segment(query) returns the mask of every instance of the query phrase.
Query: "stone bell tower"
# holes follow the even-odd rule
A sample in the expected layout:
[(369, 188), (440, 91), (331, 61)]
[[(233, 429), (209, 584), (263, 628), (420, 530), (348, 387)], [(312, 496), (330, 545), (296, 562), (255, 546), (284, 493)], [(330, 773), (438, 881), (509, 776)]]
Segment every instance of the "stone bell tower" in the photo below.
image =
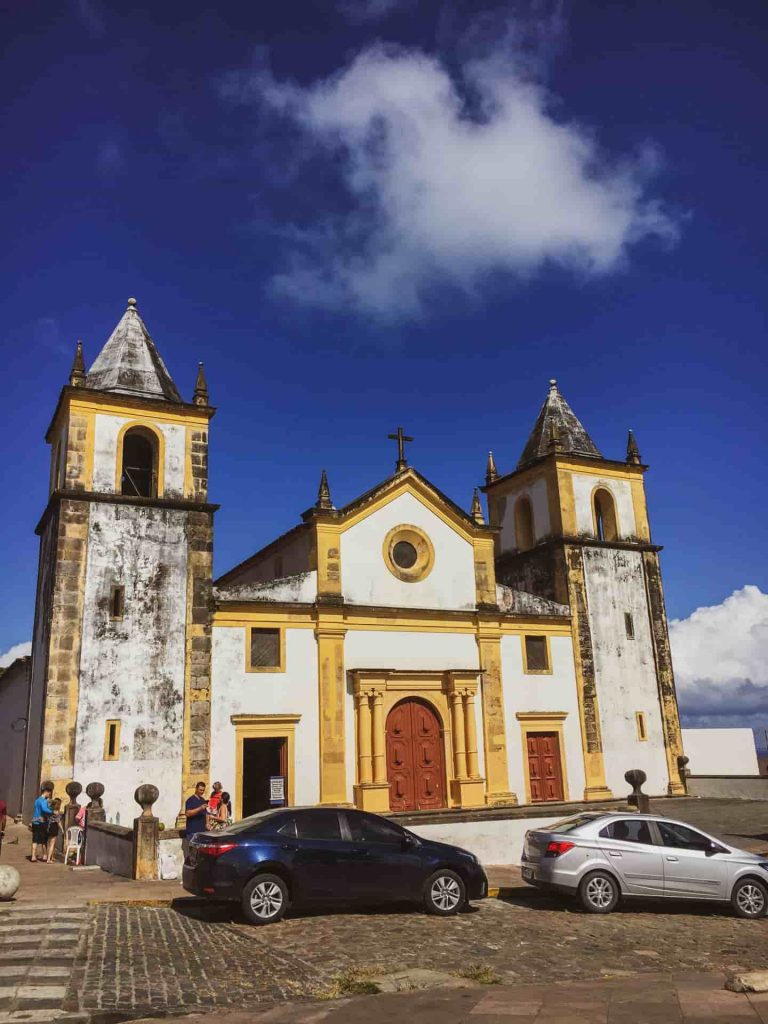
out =
[(209, 736), (213, 506), (207, 500), (209, 422), (213, 414), (201, 363), (192, 402), (183, 401), (138, 311), (133, 298), (88, 372), (85, 368), (82, 343), (78, 344), (68, 384), (62, 390), (46, 439), (51, 448), (49, 500), (37, 530), (40, 548), (24, 805), (27, 810), (41, 777), (53, 779), (58, 796), (70, 780), (104, 783), (106, 810), (127, 820), (133, 813), (133, 792), (140, 783), (154, 783), (161, 791), (156, 813), (167, 825), (173, 825), (183, 796), (194, 776), (207, 774)]
[(497, 577), (501, 583), (570, 605), (586, 776), (585, 799), (602, 799), (626, 791), (624, 772), (633, 767), (646, 770), (650, 792), (677, 794), (684, 792), (678, 761), (682, 748), (657, 545), (651, 541), (644, 486), (645, 466), (630, 430), (625, 461), (605, 459), (559, 390), (553, 381), (515, 470), (500, 477), (491, 455), (486, 476), (490, 523), (500, 530), (497, 540)]

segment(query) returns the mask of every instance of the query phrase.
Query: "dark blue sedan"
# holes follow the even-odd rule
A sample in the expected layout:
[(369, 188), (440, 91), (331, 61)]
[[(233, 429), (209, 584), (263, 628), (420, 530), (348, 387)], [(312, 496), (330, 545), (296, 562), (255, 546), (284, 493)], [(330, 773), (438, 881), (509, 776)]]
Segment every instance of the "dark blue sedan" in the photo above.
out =
[(193, 837), (183, 871), (183, 887), (189, 892), (214, 900), (239, 901), (246, 918), (256, 925), (279, 921), (291, 904), (312, 905), (325, 901), (336, 903), (360, 902), (370, 904), (400, 901), (419, 902), (431, 913), (444, 916), (455, 914), (469, 901), (487, 896), (487, 878), (475, 855), (456, 847), (423, 839), (383, 817), (361, 811), (338, 808), (292, 808), (261, 812), (217, 833), (201, 833)]

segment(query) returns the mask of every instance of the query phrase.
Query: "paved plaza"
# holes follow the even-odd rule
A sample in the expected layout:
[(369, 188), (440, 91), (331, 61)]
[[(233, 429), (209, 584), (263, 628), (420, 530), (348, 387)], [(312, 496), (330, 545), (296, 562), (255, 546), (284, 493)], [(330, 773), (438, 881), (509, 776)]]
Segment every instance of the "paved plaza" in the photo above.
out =
[[(511, 866), (499, 877), (509, 882), (500, 899), (489, 899), (454, 918), (436, 919), (407, 906), (372, 912), (294, 913), (276, 925), (257, 929), (246, 924), (235, 907), (212, 905), (185, 895), (178, 882), (134, 883), (91, 871), (74, 872), (60, 865), (28, 865), (21, 842), (3, 848), (3, 861), (16, 860), (23, 870), (21, 899), (0, 909), (0, 1024), (89, 1021), (104, 1024), (141, 1017), (226, 1013), (235, 1024), (238, 1011), (249, 1012), (254, 1020), (359, 1020), (363, 1012), (373, 1021), (395, 1019), (394, 1013), (417, 1013), (419, 1022), (521, 1020), (553, 1021), (768, 1020), (764, 997), (736, 996), (721, 989), (728, 969), (756, 970), (768, 968), (768, 920), (744, 921), (731, 916), (727, 907), (678, 903), (628, 902), (609, 917), (587, 915), (576, 906), (517, 883)], [(758, 850), (768, 848), (768, 804), (687, 800), (674, 802), (674, 815), (713, 831), (732, 843)], [(378, 995), (345, 999), (361, 978), (416, 967), (442, 971), (464, 986), (479, 978), (491, 984), (395, 996)], [(27, 831), (14, 827), (21, 840)]]

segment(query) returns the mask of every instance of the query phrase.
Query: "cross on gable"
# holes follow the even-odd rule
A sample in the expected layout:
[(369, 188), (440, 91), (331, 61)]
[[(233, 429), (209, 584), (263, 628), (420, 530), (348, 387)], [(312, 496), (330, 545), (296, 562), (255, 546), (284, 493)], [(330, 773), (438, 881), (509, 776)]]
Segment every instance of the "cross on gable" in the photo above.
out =
[(405, 443), (414, 441), (413, 437), (405, 435), (402, 426), (399, 426), (396, 433), (389, 434), (387, 438), (397, 441), (398, 447), (398, 457), (396, 465), (396, 472), (400, 472), (406, 469), (408, 465), (405, 455)]

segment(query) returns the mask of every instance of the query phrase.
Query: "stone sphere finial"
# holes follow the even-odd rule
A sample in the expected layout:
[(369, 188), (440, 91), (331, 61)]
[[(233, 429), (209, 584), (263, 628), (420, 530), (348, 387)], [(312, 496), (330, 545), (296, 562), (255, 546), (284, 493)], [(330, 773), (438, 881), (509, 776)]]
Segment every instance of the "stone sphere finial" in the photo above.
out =
[(20, 873), (15, 867), (5, 864), (0, 864), (0, 901), (8, 901), (12, 900), (19, 888), (20, 882)]
[(134, 308), (137, 306), (137, 302), (136, 298), (132, 297), (128, 298), (127, 303), (129, 308)]
[(637, 790), (647, 781), (647, 775), (642, 769), (631, 769), (625, 773), (624, 780)]
[(99, 782), (91, 782), (86, 787), (86, 793), (90, 799), (89, 807), (103, 807), (101, 798), (105, 790), (104, 785)]
[(66, 785), (65, 790), (72, 804), (77, 804), (78, 800), (77, 799), (83, 791), (82, 785), (78, 782), (73, 780)]
[(151, 784), (142, 784), (135, 790), (134, 799), (142, 807), (142, 817), (153, 817), (151, 807), (159, 799), (159, 789), (155, 786)]

